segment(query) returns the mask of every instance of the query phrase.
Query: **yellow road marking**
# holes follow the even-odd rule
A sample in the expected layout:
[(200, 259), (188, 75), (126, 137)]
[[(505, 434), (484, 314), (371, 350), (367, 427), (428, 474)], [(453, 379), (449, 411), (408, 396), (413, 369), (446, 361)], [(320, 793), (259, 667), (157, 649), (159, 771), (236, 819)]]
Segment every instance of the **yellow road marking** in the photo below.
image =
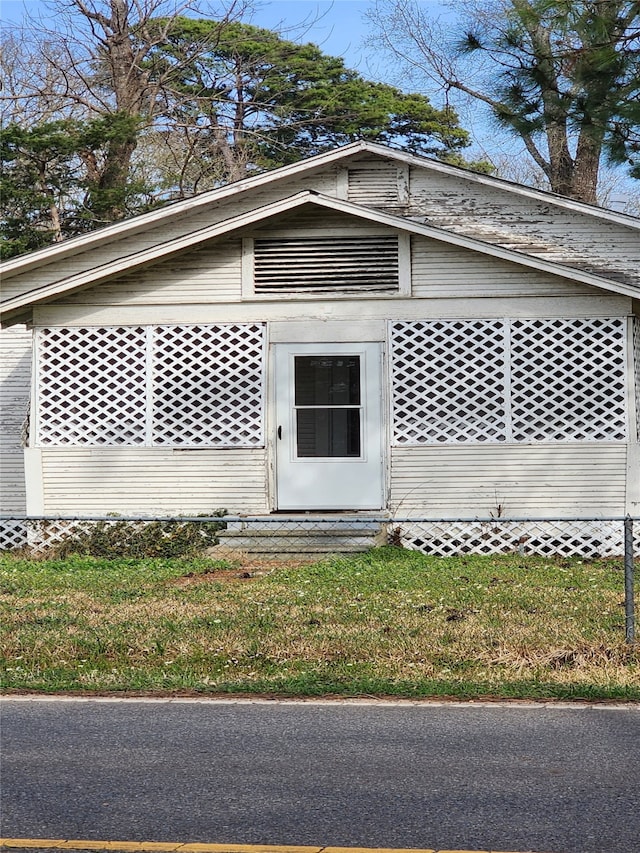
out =
[(256, 845), (224, 844), (114, 841), (47, 839), (0, 838), (0, 846), (4, 848), (15, 848), (30, 849), (43, 848), (59, 850), (118, 851), (126, 853), (179, 853), (509, 853), (509, 851), (454, 850), (438, 848), (421, 849), (411, 848), (374, 848), (314, 846)]

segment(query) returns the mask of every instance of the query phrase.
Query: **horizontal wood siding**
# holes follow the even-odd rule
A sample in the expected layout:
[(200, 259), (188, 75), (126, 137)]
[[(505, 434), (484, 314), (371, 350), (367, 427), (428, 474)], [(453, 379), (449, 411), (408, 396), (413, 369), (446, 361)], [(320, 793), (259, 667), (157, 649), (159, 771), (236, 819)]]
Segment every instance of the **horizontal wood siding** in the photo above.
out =
[(362, 236), (395, 233), (395, 229), (336, 211), (325, 209), (309, 204), (277, 216), (250, 229), (251, 233), (257, 238), (281, 238), (289, 236)]
[[(158, 305), (199, 304), (240, 301), (242, 285), (242, 237), (243, 231), (236, 235), (212, 240), (205, 246), (182, 254), (59, 299), (56, 304), (81, 305)], [(303, 208), (296, 217), (278, 217), (266, 227), (251, 232), (261, 239), (278, 239), (320, 236), (330, 240), (334, 237), (367, 238), (390, 235), (394, 239), (397, 233), (391, 229), (372, 226), (365, 222), (354, 221), (353, 217), (314, 210), (308, 213)]]
[(412, 292), (414, 296), (435, 298), (440, 297), (543, 296), (601, 296), (603, 292), (594, 288), (511, 263), (414, 235), (412, 239)]
[[(640, 238), (637, 230), (612, 222), (606, 222), (580, 212), (558, 208), (551, 203), (510, 192), (424, 169), (412, 168), (410, 184), (411, 190), (410, 216), (425, 217), (430, 224), (473, 236), (549, 260), (569, 263), (573, 257), (578, 267), (592, 266), (593, 270), (618, 270), (640, 281)], [(549, 247), (542, 251), (542, 243)]]
[[(541, 199), (535, 199), (426, 168), (412, 167), (410, 181), (410, 205), (405, 212), (420, 221), (530, 254), (535, 257), (576, 266), (616, 277), (640, 282), (640, 241), (637, 230), (575, 211), (562, 209)], [(285, 180), (277, 180), (254, 191), (242, 192), (200, 204), (191, 212), (183, 211), (159, 224), (102, 245), (98, 245), (32, 270), (5, 279), (3, 283), (3, 299), (9, 299), (41, 286), (153, 247), (228, 218), (290, 196), (302, 190), (314, 190), (332, 196), (338, 195), (338, 171), (350, 165), (357, 171), (366, 166), (366, 161), (351, 160), (339, 165), (334, 164)], [(383, 209), (392, 209), (384, 201), (389, 190), (381, 187)], [(369, 186), (366, 193), (370, 203), (374, 205), (373, 187)], [(174, 260), (178, 273), (181, 264)]]
[(626, 297), (602, 294), (594, 289), (594, 297), (543, 296), (537, 297), (448, 297), (425, 299), (408, 299), (393, 295), (378, 294), (373, 298), (349, 298), (334, 293), (330, 299), (321, 299), (314, 295), (299, 294), (290, 299), (262, 297), (253, 301), (170, 305), (53, 305), (36, 308), (33, 322), (39, 326), (133, 325), (182, 323), (186, 324), (205, 323), (292, 321), (308, 323), (309, 340), (315, 340), (316, 330), (325, 321), (348, 321), (450, 318), (541, 317), (608, 317), (625, 316), (629, 311), (631, 300)]
[(303, 189), (312, 189), (335, 196), (336, 192), (336, 166), (321, 173), (269, 186), (258, 192), (234, 195), (201, 206), (196, 211), (164, 220), (161, 224), (101, 246), (97, 246), (31, 271), (14, 276), (3, 282), (3, 300), (7, 300), (35, 288), (107, 263), (164, 243), (225, 219), (290, 196)]
[(28, 412), (30, 392), (31, 357), (31, 341), (32, 333), (23, 326), (14, 326), (0, 331), (0, 476), (1, 480), (0, 499), (0, 513), (25, 513), (25, 480), (22, 441), (23, 428)]
[(241, 238), (226, 239), (211, 241), (208, 245), (197, 250), (183, 253), (168, 260), (131, 273), (60, 299), (60, 303), (76, 305), (92, 304), (96, 305), (115, 304), (185, 304), (239, 300), (241, 292)]
[[(56, 302), (60, 305), (166, 305), (232, 302), (240, 299), (242, 282), (241, 240), (239, 236), (232, 239), (225, 238), (206, 247), (61, 298)], [(515, 296), (582, 296), (602, 298), (602, 291), (558, 277), (417, 236), (412, 236), (411, 243), (412, 296), (427, 298)], [(372, 232), (380, 234), (380, 230), (364, 227), (349, 228), (347, 223), (330, 222), (333, 237), (348, 236), (372, 240)], [(289, 235), (297, 238), (300, 232), (314, 233), (301, 223), (300, 228), (279, 228), (259, 230), (260, 239), (285, 239)], [(328, 233), (320, 225), (315, 233)], [(389, 228), (381, 232), (389, 235)]]
[(264, 449), (248, 450), (166, 450), (159, 448), (105, 448), (93, 449), (68, 447), (43, 449), (42, 454), (44, 509), (47, 514), (100, 514), (111, 513), (178, 514), (205, 513), (224, 508), (232, 512), (247, 511), (264, 512), (267, 508), (267, 471)]
[(233, 215), (238, 215), (291, 196), (304, 190), (311, 190), (334, 197), (337, 193), (337, 167), (333, 165), (284, 181), (278, 181), (271, 185), (265, 185), (257, 192), (247, 192), (236, 195), (210, 206), (203, 207), (184, 220), (184, 224), (189, 226), (181, 233), (187, 233), (195, 228), (204, 227)]
[(573, 515), (621, 515), (625, 512), (626, 447), (585, 443), (580, 445), (488, 446), (397, 448), (392, 449), (390, 504), (396, 514), (423, 514), (427, 517), (485, 517), (499, 512), (505, 517), (569, 517)]

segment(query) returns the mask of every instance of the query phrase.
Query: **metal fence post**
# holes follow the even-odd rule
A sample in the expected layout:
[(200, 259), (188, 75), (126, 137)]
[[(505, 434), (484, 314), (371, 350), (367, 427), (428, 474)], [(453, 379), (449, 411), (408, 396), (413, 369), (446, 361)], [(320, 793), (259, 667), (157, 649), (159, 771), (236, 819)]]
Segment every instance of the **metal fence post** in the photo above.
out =
[(634, 594), (634, 552), (633, 529), (633, 519), (628, 515), (624, 521), (624, 560), (625, 582), (625, 635), (627, 643), (633, 643), (635, 639)]

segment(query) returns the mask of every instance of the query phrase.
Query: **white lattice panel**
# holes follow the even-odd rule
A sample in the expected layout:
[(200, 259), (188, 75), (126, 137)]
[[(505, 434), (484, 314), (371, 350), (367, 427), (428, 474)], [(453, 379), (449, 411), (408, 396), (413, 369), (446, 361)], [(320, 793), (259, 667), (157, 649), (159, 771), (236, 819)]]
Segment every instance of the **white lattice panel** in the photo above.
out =
[(27, 525), (25, 521), (20, 519), (12, 519), (4, 520), (0, 520), (0, 552), (7, 551), (17, 550), (21, 549), (27, 545)]
[(81, 529), (87, 529), (88, 522), (84, 524), (76, 522), (58, 519), (34, 520), (24, 518), (0, 519), (0, 552), (20, 551), (24, 549), (29, 555), (34, 556), (44, 555), (53, 546), (63, 541), (73, 533)]
[(394, 439), (397, 444), (412, 445), (467, 442), (498, 442), (506, 440), (505, 396), (504, 328), (501, 320), (398, 322), (392, 325), (391, 351)]
[(513, 436), (516, 441), (557, 441), (568, 440), (609, 441), (624, 440), (626, 435), (625, 321), (621, 319), (573, 319), (517, 320), (512, 322), (511, 369)]
[(153, 364), (153, 443), (198, 446), (255, 446), (263, 443), (262, 419), (263, 403), (263, 361), (264, 333), (262, 325), (236, 325), (210, 326), (162, 326), (154, 329)]
[(145, 442), (145, 382), (146, 336), (143, 327), (110, 328), (54, 328), (40, 330), (37, 335), (38, 357), (38, 403), (39, 419), (38, 440), (40, 444), (66, 445), (137, 445)]
[[(390, 529), (392, 541), (406, 548), (437, 556), (450, 556), (462, 554), (498, 554), (517, 553), (550, 556), (621, 557), (624, 553), (624, 529), (622, 521), (598, 520), (514, 521), (500, 519), (490, 522), (474, 521), (429, 521), (417, 520), (401, 523)], [(640, 532), (636, 524), (634, 543), (635, 554), (640, 553)]]
[(39, 391), (38, 396), (38, 443), (45, 445), (104, 445), (255, 446), (262, 443), (264, 328), (259, 323), (210, 326), (191, 326), (43, 329), (38, 334)]
[(465, 443), (571, 441), (624, 441), (626, 437), (625, 325), (624, 319), (598, 319), (479, 320), (402, 322), (391, 325), (391, 357), (394, 442), (398, 445)]

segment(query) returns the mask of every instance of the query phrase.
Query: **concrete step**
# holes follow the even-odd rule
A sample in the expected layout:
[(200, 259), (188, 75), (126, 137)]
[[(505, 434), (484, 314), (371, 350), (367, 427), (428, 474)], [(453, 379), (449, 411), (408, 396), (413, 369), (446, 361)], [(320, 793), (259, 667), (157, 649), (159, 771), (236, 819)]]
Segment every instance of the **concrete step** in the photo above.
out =
[(239, 528), (236, 526), (219, 532), (220, 548), (255, 555), (271, 556), (282, 555), (290, 558), (304, 556), (364, 552), (377, 545), (383, 544), (384, 536), (380, 523), (369, 523), (353, 526), (343, 525), (320, 527), (313, 525), (298, 526), (294, 523), (277, 527), (264, 523)]

